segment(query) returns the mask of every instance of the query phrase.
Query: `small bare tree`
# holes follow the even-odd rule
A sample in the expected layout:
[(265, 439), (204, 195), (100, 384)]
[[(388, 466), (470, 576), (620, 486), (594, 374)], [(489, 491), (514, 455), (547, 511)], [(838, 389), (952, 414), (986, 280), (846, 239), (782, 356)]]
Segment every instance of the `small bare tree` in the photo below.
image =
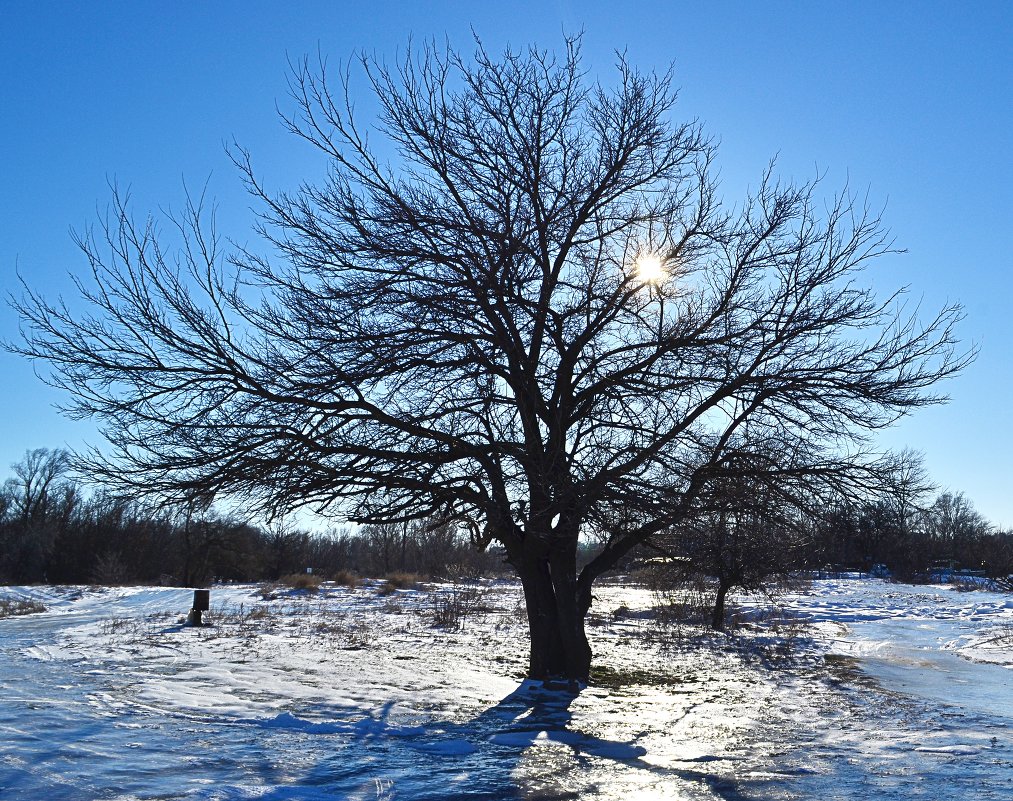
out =
[(813, 508), (819, 499), (808, 491), (809, 475), (778, 476), (771, 454), (739, 454), (734, 461), (727, 462), (721, 476), (716, 476), (698, 496), (694, 513), (686, 516), (672, 529), (654, 538), (648, 545), (674, 558), (667, 571), (671, 578), (684, 579), (691, 575), (704, 575), (714, 580), (714, 601), (711, 611), (711, 628), (723, 631), (726, 621), (726, 600), (731, 589), (768, 593), (785, 584), (804, 561), (805, 552), (812, 539)]
[[(81, 237), (92, 271), (80, 289), (93, 311), (80, 314), (29, 289), (18, 304), (27, 336), (14, 349), (49, 364), (52, 382), (70, 392), (69, 413), (101, 419), (111, 450), (79, 457), (92, 474), (165, 495), (228, 495), (272, 513), (306, 505), (368, 524), (430, 518), (466, 526), (479, 546), (497, 540), (522, 581), (530, 624), (530, 675), (587, 679), (592, 655), (583, 629), (593, 584), (637, 544), (690, 514), (701, 492), (751, 439), (776, 440), (797, 470), (828, 479), (868, 478), (877, 468), (863, 453), (862, 433), (885, 426), (910, 410), (942, 399), (930, 389), (966, 362), (954, 349), (955, 307), (920, 324), (895, 296), (878, 300), (860, 279), (863, 267), (892, 248), (878, 217), (846, 193), (824, 204), (815, 184), (779, 184), (770, 172), (736, 211), (721, 206), (712, 172), (714, 148), (696, 123), (673, 123), (671, 75), (643, 74), (619, 58), (612, 86), (588, 81), (577, 40), (569, 40), (561, 57), (534, 49), (495, 58), (479, 45), (473, 59), (427, 47), (390, 68), (363, 58), (362, 67), (381, 109), (373, 134), (387, 140), (378, 151), (354, 116), (348, 69), (335, 87), (324, 70), (298, 63), (291, 78), (296, 111), (285, 124), (331, 159), (326, 181), (277, 195), (266, 190), (243, 150), (233, 154), (263, 212), (261, 230), (272, 247), (261, 255), (242, 248), (225, 255), (199, 200), (175, 221), (183, 246), (174, 254), (154, 223), (137, 224), (120, 197), (102, 235)], [(578, 574), (575, 557), (581, 535), (600, 536), (603, 548)]]
[(66, 450), (58, 449), (37, 448), (26, 452), (24, 459), (12, 466), (13, 476), (6, 481), (5, 488), (14, 518), (26, 525), (35, 520), (52, 516), (54, 507), (69, 490), (66, 475), (70, 466), (70, 454)]
[(27, 451), (22, 461), (11, 465), (13, 476), (7, 479), (2, 488), (3, 500), (0, 504), (3, 514), (0, 518), (0, 575), (25, 581), (42, 581), (46, 575), (45, 566), (57, 544), (60, 534), (79, 505), (80, 497), (67, 478), (71, 456), (66, 450), (39, 448)]

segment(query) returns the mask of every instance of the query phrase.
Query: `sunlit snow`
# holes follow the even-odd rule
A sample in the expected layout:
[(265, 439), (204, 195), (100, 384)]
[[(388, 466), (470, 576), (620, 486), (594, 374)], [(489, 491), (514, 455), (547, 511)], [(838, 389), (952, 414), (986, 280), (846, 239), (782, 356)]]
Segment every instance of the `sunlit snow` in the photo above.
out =
[(192, 599), (189, 590), (148, 588), (5, 588), (2, 594), (39, 599), (50, 611), (0, 621), (0, 797), (6, 801), (44, 799), (642, 799), (842, 799), (865, 798), (1008, 799), (1013, 785), (1013, 745), (1010, 741), (1013, 597), (854, 579), (818, 581), (774, 612), (740, 598), (737, 625), (729, 636), (656, 619), (654, 594), (642, 588), (611, 584), (597, 590), (588, 629), (596, 655), (594, 682), (578, 696), (523, 681), (525, 621), (517, 584), (491, 581), (477, 587), (479, 600), (454, 630), (434, 626), (437, 601), (459, 591), (451, 584), (384, 595), (375, 583), (353, 589), (325, 584), (318, 595), (285, 594), (265, 600), (256, 586), (213, 587), (210, 626), (198, 629), (179, 625)]

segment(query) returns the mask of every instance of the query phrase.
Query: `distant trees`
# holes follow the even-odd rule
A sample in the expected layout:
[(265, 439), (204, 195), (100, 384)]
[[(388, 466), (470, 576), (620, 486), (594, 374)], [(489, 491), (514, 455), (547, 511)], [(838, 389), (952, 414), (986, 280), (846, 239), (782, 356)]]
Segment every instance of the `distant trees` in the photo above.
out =
[[(323, 579), (340, 574), (380, 577), (397, 572), (448, 578), (502, 574), (505, 554), (495, 549), (477, 552), (455, 526), (422, 521), (373, 525), (321, 534), (281, 525), (264, 529), (197, 507), (156, 507), (140, 500), (118, 497), (78, 482), (67, 473), (66, 454), (37, 448), (15, 465), (0, 494), (0, 583), (159, 583), (197, 587), (211, 581), (269, 581), (310, 568)], [(715, 482), (693, 516), (652, 538), (638, 557), (651, 557), (652, 582), (660, 589), (708, 578), (711, 626), (721, 630), (727, 619), (726, 598), (733, 589), (774, 594), (800, 571), (831, 569), (869, 570), (880, 563), (901, 579), (929, 580), (934, 565), (969, 568), (999, 579), (1013, 574), (1013, 531), (999, 530), (987, 523), (962, 493), (945, 492), (931, 498), (924, 483), (918, 496), (884, 497), (831, 506), (778, 492), (790, 484), (761, 485), (753, 476)], [(594, 560), (601, 546), (589, 541), (582, 544), (582, 564)]]
[[(878, 482), (883, 466), (864, 451), (862, 434), (940, 398), (932, 387), (968, 361), (953, 348), (958, 309), (950, 307), (923, 322), (908, 316), (896, 295), (877, 299), (860, 273), (892, 244), (877, 215), (850, 194), (823, 199), (816, 183), (782, 183), (768, 169), (753, 193), (733, 208), (721, 201), (713, 167), (715, 148), (696, 123), (672, 120), (676, 98), (669, 73), (640, 73), (620, 57), (611, 86), (590, 81), (574, 39), (559, 57), (534, 49), (494, 57), (479, 45), (473, 58), (427, 47), (391, 68), (362, 60), (380, 115), (368, 129), (355, 117), (347, 72), (338, 86), (304, 62), (292, 76), (296, 111), (285, 124), (331, 160), (327, 180), (289, 193), (269, 193), (242, 150), (234, 157), (260, 207), (269, 253), (225, 252), (197, 201), (177, 220), (178, 252), (153, 222), (135, 223), (120, 197), (104, 233), (80, 240), (92, 273), (81, 285), (88, 313), (29, 292), (19, 306), (28, 338), (17, 350), (48, 365), (52, 382), (69, 392), (71, 413), (100, 419), (110, 441), (109, 453), (78, 456), (78, 462), (116, 485), (187, 501), (230, 495), (250, 507), (277, 514), (302, 505), (378, 527), (428, 519), (469, 532), (477, 546), (498, 543), (522, 582), (530, 627), (530, 676), (587, 679), (592, 657), (583, 626), (595, 581), (651, 537), (694, 518), (710, 486), (744, 470), (761, 479), (856, 487)], [(597, 537), (601, 548), (578, 572), (580, 537)], [(395, 156), (389, 164), (371, 146), (380, 136)], [(746, 456), (771, 449), (781, 454), (777, 464)]]
[(970, 501), (961, 493), (944, 492), (938, 496), (924, 516), (925, 531), (927, 538), (936, 544), (938, 559), (959, 560), (962, 555), (973, 552), (975, 544), (990, 533), (991, 527), (981, 514), (976, 511)]
[[(129, 580), (155, 583), (165, 579), (190, 586), (199, 585), (211, 578), (207, 570), (195, 569), (194, 524), (169, 509), (154, 507), (142, 499), (127, 499), (82, 486), (70, 478), (68, 453), (37, 448), (12, 467), (14, 476), (5, 483), (3, 513), (0, 518), (0, 580), (21, 582), (88, 583), (118, 584)], [(221, 532), (235, 524), (208, 515), (201, 524)]]
[(785, 481), (764, 484), (748, 475), (713, 483), (694, 515), (670, 531), (655, 537), (639, 555), (650, 558), (652, 582), (662, 587), (706, 580), (712, 602), (711, 626), (717, 630), (725, 626), (725, 599), (731, 589), (770, 593), (800, 574), (832, 570), (869, 572), (879, 565), (901, 580), (928, 581), (945, 569), (969, 569), (997, 579), (1013, 574), (1013, 532), (998, 530), (984, 519), (962, 493), (942, 492), (934, 497), (920, 454), (907, 450), (899, 454), (889, 477), (876, 492), (863, 497), (811, 497), (801, 487)]
[(38, 448), (27, 453), (23, 460), (12, 466), (13, 476), (5, 482), (5, 493), (9, 500), (9, 508), (14, 517), (23, 523), (51, 517), (56, 506), (71, 489), (65, 479), (69, 464), (69, 455), (67, 451)]
[(24, 576), (26, 581), (41, 581), (46, 579), (46, 566), (55, 549), (62, 532), (76, 509), (78, 500), (74, 487), (66, 479), (70, 455), (65, 451), (40, 448), (28, 452), (23, 460), (12, 466), (13, 476), (3, 484), (1, 507), (5, 524), (0, 532), (0, 575), (6, 573)]
[(880, 498), (862, 503), (840, 504), (829, 510), (814, 523), (814, 545), (807, 557), (807, 566), (814, 568), (829, 566), (869, 571), (874, 565), (881, 564), (901, 579), (926, 579), (933, 569), (945, 566), (982, 571), (995, 579), (1013, 574), (1013, 532), (1000, 530), (989, 524), (962, 493), (942, 492), (930, 501), (923, 497), (917, 505), (898, 505), (896, 499)]
[(367, 549), (363, 556), (364, 560), (363, 569), (377, 576), (393, 571), (403, 571), (426, 575), (441, 574), (446, 575), (450, 572), (467, 575), (486, 559), (477, 558), (466, 538), (462, 538), (457, 527), (447, 523), (435, 524), (424, 521), (407, 521), (396, 523), (367, 525), (362, 528), (362, 535)]
[(313, 533), (283, 526), (262, 529), (197, 505), (153, 505), (149, 499), (117, 497), (99, 488), (83, 484), (68, 473), (67, 453), (37, 448), (12, 467), (12, 474), (0, 493), (0, 583), (144, 583), (201, 586), (211, 581), (269, 581), (310, 568), (323, 578), (345, 571), (366, 576), (381, 576), (394, 571), (441, 577), (456, 575), (477, 576), (498, 573), (502, 568), (502, 555), (495, 552), (477, 553), (455, 527), (416, 523), (390, 527), (397, 537), (395, 549), (384, 548), (368, 527), (364, 532)]

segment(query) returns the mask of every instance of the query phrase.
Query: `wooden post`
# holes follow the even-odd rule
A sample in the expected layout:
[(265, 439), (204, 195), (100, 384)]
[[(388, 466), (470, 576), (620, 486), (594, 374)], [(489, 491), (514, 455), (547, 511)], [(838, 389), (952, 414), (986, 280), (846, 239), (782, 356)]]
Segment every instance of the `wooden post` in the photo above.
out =
[(193, 604), (187, 619), (187, 625), (196, 626), (203, 626), (202, 613), (209, 610), (210, 606), (210, 591), (207, 589), (198, 589), (194, 591)]

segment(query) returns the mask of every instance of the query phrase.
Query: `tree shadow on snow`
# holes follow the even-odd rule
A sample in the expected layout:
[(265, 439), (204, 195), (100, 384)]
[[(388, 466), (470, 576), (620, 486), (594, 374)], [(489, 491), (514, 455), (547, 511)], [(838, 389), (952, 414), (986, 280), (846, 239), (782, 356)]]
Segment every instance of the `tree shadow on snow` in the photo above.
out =
[[(265, 759), (262, 766), (246, 765), (248, 772), (258, 775), (270, 789), (255, 796), (266, 801), (310, 801), (335, 798), (420, 801), (562, 801), (582, 797), (571, 777), (593, 767), (600, 772), (602, 759), (616, 762), (617, 778), (622, 768), (649, 773), (646, 784), (654, 788), (669, 782), (703, 789), (716, 799), (740, 801), (752, 796), (749, 785), (730, 775), (724, 757), (706, 756), (681, 760), (681, 767), (661, 767), (643, 759), (647, 752), (638, 742), (640, 735), (628, 741), (609, 740), (569, 729), (575, 693), (526, 680), (514, 691), (472, 719), (464, 721), (434, 721), (419, 725), (400, 725), (391, 719), (394, 702), (389, 702), (370, 715), (349, 723), (314, 723), (287, 713), (256, 724), (291, 735), (301, 733), (311, 739), (310, 751), (327, 754), (305, 771), (290, 765), (288, 770), (279, 771), (274, 759)], [(607, 791), (607, 770), (598, 787)]]
[[(286, 713), (258, 724), (269, 728), (323, 736), (341, 734), (333, 755), (313, 766), (304, 776), (291, 776), (282, 785), (276, 772), (261, 777), (274, 787), (257, 797), (265, 800), (342, 798), (398, 799), (416, 801), (466, 799), (470, 801), (517, 800), (559, 801), (579, 798), (579, 793), (564, 789), (566, 768), (580, 768), (596, 757), (658, 770), (640, 760), (647, 751), (634, 740), (625, 742), (603, 739), (567, 728), (572, 718), (570, 707), (577, 695), (567, 690), (547, 688), (537, 682), (526, 681), (507, 696), (469, 721), (431, 721), (419, 726), (404, 726), (390, 720), (393, 701), (354, 723), (312, 723)], [(570, 748), (570, 759), (560, 757), (559, 747)]]

